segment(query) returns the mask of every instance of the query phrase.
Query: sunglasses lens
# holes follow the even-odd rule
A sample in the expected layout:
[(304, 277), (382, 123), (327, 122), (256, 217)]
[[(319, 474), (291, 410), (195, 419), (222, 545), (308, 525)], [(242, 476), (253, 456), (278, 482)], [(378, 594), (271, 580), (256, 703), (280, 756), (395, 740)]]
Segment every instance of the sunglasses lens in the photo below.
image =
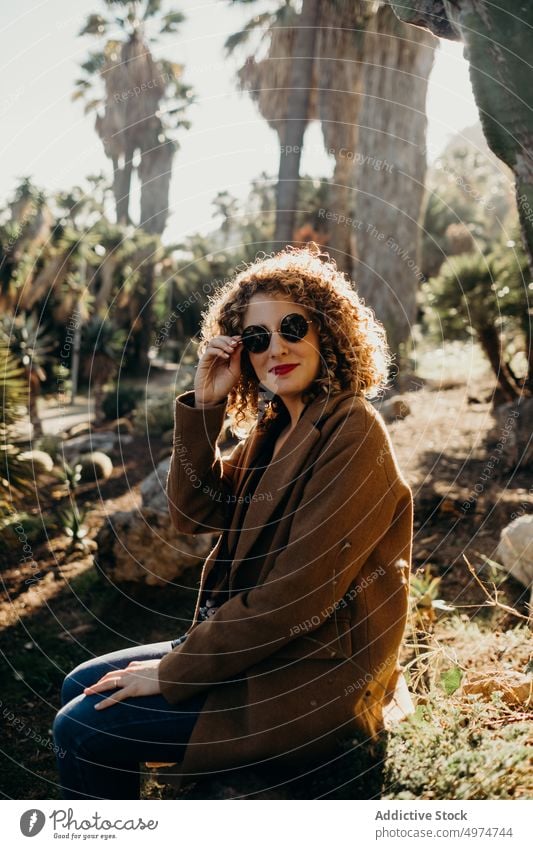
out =
[(266, 329), (260, 326), (250, 326), (243, 331), (242, 340), (244, 346), (250, 353), (262, 353), (268, 349), (270, 340), (270, 334)]
[(281, 332), (287, 341), (299, 341), (304, 338), (308, 330), (308, 324), (305, 318), (301, 314), (296, 313), (285, 316), (281, 324)]
[[(267, 329), (261, 326), (250, 325), (242, 332), (242, 342), (246, 350), (252, 353), (262, 353), (266, 351), (270, 344), (271, 334)], [(299, 341), (305, 337), (308, 331), (308, 323), (302, 315), (297, 313), (293, 313), (284, 317), (281, 323), (280, 328), (281, 333), (286, 340), (290, 342), (294, 342)]]

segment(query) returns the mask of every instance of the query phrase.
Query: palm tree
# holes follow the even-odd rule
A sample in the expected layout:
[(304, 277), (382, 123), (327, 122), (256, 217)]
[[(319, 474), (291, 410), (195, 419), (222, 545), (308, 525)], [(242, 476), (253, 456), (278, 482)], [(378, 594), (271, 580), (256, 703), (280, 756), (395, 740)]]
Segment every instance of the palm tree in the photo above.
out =
[(15, 190), (13, 200), (7, 204), (4, 213), (5, 221), (0, 228), (0, 305), (7, 313), (12, 312), (17, 308), (19, 297), (27, 281), (33, 279), (38, 264), (49, 243), (54, 223), (54, 217), (43, 191), (34, 185), (29, 177), (23, 177)]
[(37, 399), (41, 391), (41, 383), (47, 378), (44, 366), (48, 364), (51, 359), (51, 354), (56, 347), (56, 341), (52, 334), (47, 331), (34, 314), (20, 313), (13, 317), (5, 315), (0, 318), (0, 338), (3, 344), (7, 344), (14, 359), (23, 370), (26, 379), (27, 395), (27, 401), (30, 421), (33, 427), (32, 438), (38, 437), (44, 434), (38, 410)]
[(428, 79), (433, 65), (436, 40), (430, 33), (407, 25), (399, 21), (388, 6), (382, 6), (367, 29), (365, 41), (364, 93), (359, 121), (359, 164), (354, 171), (355, 196), (352, 200), (359, 226), (353, 230), (353, 252), (358, 261), (354, 273), (359, 293), (386, 326), (389, 344), (401, 368), (417, 313), (417, 293), (423, 278), (419, 248), (422, 231), (422, 208), (426, 167), (426, 100)]
[(286, 110), (283, 116), (286, 143), (285, 150), (281, 147), (276, 203), (276, 213), (275, 242), (281, 247), (292, 240), (298, 200), (298, 187), (301, 153), (311, 99), (312, 72), (316, 49), (317, 33), (319, 22), (319, 0), (303, 0), (301, 12), (294, 25), (295, 30), (289, 70), (289, 87)]
[[(275, 242), (283, 244), (293, 240), (298, 203), (298, 176), (305, 129), (311, 120), (320, 119), (326, 148), (335, 159), (335, 171), (330, 186), (329, 207), (341, 221), (349, 215), (354, 155), (357, 145), (365, 50), (365, 32), (380, 4), (379, 0), (326, 0), (315, 7), (304, 2), (298, 14), (295, 2), (286, 1), (273, 12), (255, 16), (240, 32), (232, 35), (225, 44), (229, 54), (250, 41), (255, 30), (260, 32), (260, 43), (268, 42), (268, 53), (258, 60), (249, 55), (238, 73), (239, 86), (249, 92), (262, 115), (277, 132), (280, 143), (280, 162), (278, 182)], [(335, 225), (331, 219), (328, 250), (342, 270), (351, 271), (349, 230), (341, 224)]]
[[(108, 19), (96, 13), (90, 15), (80, 35), (92, 35), (105, 40), (101, 50), (90, 54), (82, 66), (85, 75), (77, 81), (76, 96), (87, 99), (86, 111), (97, 110), (95, 128), (102, 141), (105, 153), (113, 165), (113, 190), (118, 224), (130, 224), (130, 198), (135, 156), (138, 160), (137, 171), (141, 188), (141, 210), (140, 225), (147, 233), (159, 236), (163, 233), (168, 216), (169, 193), (173, 158), (178, 146), (175, 131), (190, 126), (184, 115), (193, 100), (192, 90), (182, 80), (184, 66), (164, 59), (154, 59), (150, 48), (148, 30), (155, 22), (158, 26), (158, 37), (176, 32), (185, 17), (178, 10), (162, 14), (163, 0), (102, 0), (111, 13), (120, 5), (125, 13)], [(140, 319), (136, 324), (137, 369), (141, 374), (148, 366), (148, 352), (151, 340), (154, 278), (154, 248), (139, 254), (138, 261), (142, 268), (143, 302), (139, 310)], [(92, 97), (97, 79), (103, 83), (104, 92)]]
[(7, 340), (0, 334), (0, 406), (2, 410), (2, 416), (0, 420), (0, 521), (10, 516), (26, 495), (31, 494), (34, 476), (31, 464), (19, 459), (20, 450), (13, 441), (14, 431), (19, 423), (24, 417), (27, 395), (27, 385), (22, 366), (11, 352)]
[[(139, 157), (138, 173), (141, 184), (141, 225), (146, 232), (162, 234), (168, 214), (168, 197), (173, 156), (178, 147), (174, 134), (177, 129), (190, 127), (184, 115), (193, 98), (191, 88), (182, 82), (183, 66), (166, 60), (153, 58), (149, 43), (157, 39), (148, 37), (148, 30), (155, 22), (158, 26), (158, 36), (175, 33), (185, 17), (176, 10), (162, 15), (163, 0), (102, 0), (112, 16), (107, 18), (99, 14), (90, 15), (80, 33), (105, 40), (99, 51), (91, 52), (81, 66), (84, 74), (76, 83), (77, 89), (73, 97), (86, 99), (86, 111), (97, 111), (95, 128), (103, 143), (105, 154), (112, 161), (114, 178), (113, 186), (118, 224), (130, 224), (130, 197), (135, 155)], [(114, 14), (117, 7), (121, 7), (122, 15)]]
[(83, 329), (81, 346), (83, 375), (89, 382), (94, 392), (94, 406), (95, 424), (99, 424), (104, 420), (105, 416), (103, 409), (104, 387), (116, 374), (118, 367), (118, 361), (124, 346), (125, 336), (124, 331), (118, 330), (108, 319), (97, 316), (93, 316)]
[(352, 270), (352, 242), (349, 228), (342, 223), (342, 215), (348, 217), (353, 206), (354, 186), (354, 165), (355, 153), (360, 149), (359, 138), (361, 121), (360, 114), (365, 86), (365, 64), (367, 60), (367, 30), (374, 18), (379, 6), (374, 0), (330, 0), (322, 6), (322, 19), (319, 34), (316, 76), (319, 82), (317, 93), (317, 109), (326, 148), (335, 159), (335, 167), (330, 186), (328, 208), (339, 215), (329, 220), (328, 251), (339, 267), (351, 276)]

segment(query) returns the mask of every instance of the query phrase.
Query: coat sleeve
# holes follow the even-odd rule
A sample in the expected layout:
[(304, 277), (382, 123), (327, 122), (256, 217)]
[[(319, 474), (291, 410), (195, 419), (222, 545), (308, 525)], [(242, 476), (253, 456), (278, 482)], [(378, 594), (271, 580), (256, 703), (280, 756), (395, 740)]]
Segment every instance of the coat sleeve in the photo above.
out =
[(217, 442), (225, 418), (227, 401), (204, 409), (194, 407), (194, 390), (178, 395), (175, 401), (175, 414), (173, 448), (166, 486), (170, 517), (177, 530), (185, 534), (210, 533), (225, 530), (229, 525), (232, 509), (229, 497), (233, 491), (232, 482), (241, 457), (245, 441), (241, 441), (234, 449), (230, 456), (223, 460)]
[(332, 606), (342, 599), (372, 551), (388, 531), (398, 509), (410, 509), (411, 492), (400, 477), (394, 478), (380, 459), (389, 446), (383, 427), (375, 419), (369, 429), (341, 433), (341, 438), (328, 440), (304, 488), (302, 501), (293, 517), (288, 545), (279, 554), (264, 583), (234, 596), (224, 603), (213, 617), (197, 625), (188, 635), (186, 641), (162, 658), (159, 668), (159, 680), (162, 694), (169, 703), (176, 703), (218, 683), (229, 680), (278, 650), (300, 634), (320, 627), (332, 612)]

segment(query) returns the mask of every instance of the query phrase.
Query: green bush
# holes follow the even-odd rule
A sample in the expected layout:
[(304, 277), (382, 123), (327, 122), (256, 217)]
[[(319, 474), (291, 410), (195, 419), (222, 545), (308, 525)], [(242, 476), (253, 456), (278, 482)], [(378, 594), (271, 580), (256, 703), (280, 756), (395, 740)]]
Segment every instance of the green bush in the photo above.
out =
[(102, 404), (102, 408), (106, 420), (113, 420), (124, 416), (133, 411), (143, 395), (142, 390), (132, 387), (127, 387), (119, 385), (105, 394)]
[(434, 692), (427, 698), (427, 703), (418, 705), (414, 714), (398, 724), (390, 735), (385, 774), (385, 790), (382, 799), (511, 799), (528, 798), (533, 788), (530, 766), (530, 728), (526, 719), (510, 723), (502, 722), (503, 712), (497, 701), (487, 703), (472, 697), (467, 700)]
[(23, 512), (11, 517), (6, 521), (0, 524), (0, 546), (9, 552), (13, 553), (20, 549), (22, 557), (22, 547), (27, 544), (31, 546), (40, 544), (54, 527), (54, 523), (52, 519), (48, 519), (43, 515), (34, 515)]
[(173, 429), (174, 421), (175, 395), (150, 400), (136, 408), (133, 415), (134, 425), (137, 431), (149, 434), (153, 436), (159, 436), (168, 431)]

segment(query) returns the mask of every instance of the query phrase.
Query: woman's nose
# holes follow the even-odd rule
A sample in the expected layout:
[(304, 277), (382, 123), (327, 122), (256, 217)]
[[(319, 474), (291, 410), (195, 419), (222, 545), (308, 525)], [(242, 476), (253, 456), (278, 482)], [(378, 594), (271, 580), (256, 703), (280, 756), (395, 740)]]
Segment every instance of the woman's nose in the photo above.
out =
[(288, 350), (288, 346), (286, 341), (281, 334), (280, 331), (274, 331), (271, 336), (270, 349), (270, 353), (275, 355)]

